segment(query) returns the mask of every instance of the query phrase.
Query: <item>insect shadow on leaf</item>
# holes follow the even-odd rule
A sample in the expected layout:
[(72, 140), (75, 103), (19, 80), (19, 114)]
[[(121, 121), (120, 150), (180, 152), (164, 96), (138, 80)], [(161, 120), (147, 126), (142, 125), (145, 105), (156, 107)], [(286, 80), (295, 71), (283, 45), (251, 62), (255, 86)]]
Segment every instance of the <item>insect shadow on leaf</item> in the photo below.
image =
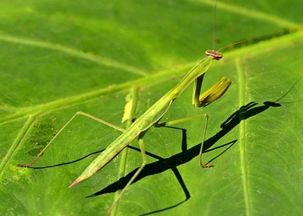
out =
[[(146, 177), (164, 172), (171, 169), (176, 177), (179, 184), (185, 196), (184, 200), (165, 208), (142, 214), (143, 215), (148, 215), (168, 210), (178, 206), (190, 199), (190, 194), (182, 177), (177, 167), (188, 162), (199, 155), (200, 148), (202, 143), (199, 143), (187, 150), (187, 133), (186, 129), (177, 127), (165, 126), (171, 128), (180, 130), (182, 134), (181, 147), (181, 152), (173, 155), (167, 158), (163, 158), (150, 152), (146, 152), (147, 156), (157, 159), (158, 161), (147, 164), (132, 184), (141, 180)], [(233, 113), (224, 121), (220, 125), (221, 128), (215, 135), (204, 141), (203, 152), (204, 153), (224, 148), (226, 148), (207, 162), (207, 164), (217, 159), (229, 150), (237, 141), (236, 139), (216, 147), (213, 147), (217, 142), (234, 128), (242, 121), (257, 115), (267, 110), (272, 107), (281, 107), (281, 104), (273, 101), (266, 101), (260, 105), (256, 102), (250, 102), (243, 106)], [(137, 170), (136, 168), (123, 177), (122, 177), (115, 182), (92, 194), (87, 196), (87, 198), (115, 192), (124, 188), (129, 180)], [(88, 154), (74, 160), (51, 165), (30, 167), (33, 169), (44, 169), (57, 167), (75, 163), (103, 151), (102, 149)], [(139, 148), (132, 146), (127, 147), (131, 149), (140, 152)]]

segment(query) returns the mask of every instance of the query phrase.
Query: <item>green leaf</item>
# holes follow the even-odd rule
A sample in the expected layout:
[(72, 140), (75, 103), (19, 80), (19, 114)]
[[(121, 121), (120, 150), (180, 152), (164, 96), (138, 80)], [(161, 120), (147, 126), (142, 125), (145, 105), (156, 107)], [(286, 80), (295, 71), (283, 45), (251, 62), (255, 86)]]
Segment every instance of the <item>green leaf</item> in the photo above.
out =
[[(177, 126), (183, 129), (164, 128), (151, 128), (144, 138), (149, 163), (140, 177), (129, 188), (119, 203), (116, 215), (140, 215), (154, 212), (163, 215), (301, 215), (303, 198), (302, 183), (303, 147), (301, 129), (303, 125), (302, 100), (303, 42), (301, 1), (242, 1), (217, 1), (216, 21), (214, 15), (215, 2), (210, 0), (140, 1), (129, 0), (119, 1), (60, 1), (50, 0), (38, 1), (2, 0), (0, 4), (0, 156), (0, 215), (104, 215), (113, 201), (117, 189), (121, 189), (141, 163), (141, 154), (129, 148), (127, 157), (118, 156), (93, 177), (69, 190), (67, 187), (97, 155), (93, 153), (104, 148), (121, 133), (84, 117), (76, 117), (57, 138), (34, 166), (38, 169), (21, 168), (15, 165), (30, 162), (68, 120), (78, 111), (86, 112), (124, 128), (121, 122), (128, 92), (135, 86), (139, 89), (138, 98), (137, 117), (179, 81), (186, 71), (199, 59), (203, 57), (203, 51), (212, 47), (212, 23), (216, 23), (216, 47), (228, 47), (223, 59), (213, 65), (207, 73), (203, 85), (204, 91), (223, 76), (228, 77), (234, 82), (223, 98), (201, 110), (191, 106), (191, 88), (186, 90), (173, 104), (162, 120), (167, 121), (195, 115), (194, 119)], [(198, 155), (205, 124), (204, 113), (209, 114), (206, 145), (207, 151), (202, 158), (216, 166), (211, 169), (201, 169), (198, 163)], [(247, 41), (239, 48), (229, 45), (242, 40)], [(135, 141), (131, 146), (138, 147)]]

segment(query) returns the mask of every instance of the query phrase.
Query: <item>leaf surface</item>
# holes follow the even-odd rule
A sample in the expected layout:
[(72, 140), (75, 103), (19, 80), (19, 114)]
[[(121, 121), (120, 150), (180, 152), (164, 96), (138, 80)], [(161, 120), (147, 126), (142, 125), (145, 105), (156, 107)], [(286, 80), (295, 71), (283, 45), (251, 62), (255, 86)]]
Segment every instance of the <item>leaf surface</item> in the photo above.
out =
[[(155, 212), (162, 215), (299, 215), (302, 211), (303, 192), (301, 185), (303, 178), (301, 153), (303, 149), (301, 128), (303, 124), (302, 101), (303, 41), (301, 9), (303, 2), (271, 1), (218, 1), (215, 22), (214, 17), (214, 1), (206, 0), (144, 1), (59, 1), (53, 0), (37, 1), (3, 0), (0, 4), (0, 96), (0, 155), (0, 211), (1, 215), (99, 215), (103, 215), (112, 202), (117, 191), (141, 164), (140, 152), (129, 149), (126, 159), (120, 155), (94, 176), (71, 190), (66, 188), (96, 156), (98, 151), (104, 148), (118, 136), (119, 132), (84, 117), (77, 117), (58, 137), (36, 164), (39, 169), (26, 169), (15, 166), (20, 163), (29, 163), (67, 121), (78, 111), (87, 112), (121, 127), (126, 127), (121, 123), (126, 96), (131, 88), (135, 86), (139, 89), (137, 115), (141, 114), (179, 81), (196, 60), (202, 58), (204, 50), (212, 48), (212, 22), (216, 23), (216, 47), (229, 47), (222, 60), (213, 65), (207, 73), (203, 86), (204, 91), (224, 75), (234, 82), (222, 99), (201, 110), (191, 107), (191, 88), (187, 89), (173, 104), (162, 120), (167, 121), (195, 115), (193, 119), (177, 126), (182, 129), (162, 128), (151, 128), (144, 138), (149, 163), (137, 181), (131, 185), (120, 202), (116, 215), (139, 215)], [(200, 169), (197, 159), (204, 129), (203, 112), (209, 115), (206, 144), (207, 152), (202, 156), (205, 161), (211, 160), (215, 167), (211, 169)], [(242, 40), (249, 41), (240, 48), (229, 45)], [(138, 147), (135, 141), (131, 146)]]

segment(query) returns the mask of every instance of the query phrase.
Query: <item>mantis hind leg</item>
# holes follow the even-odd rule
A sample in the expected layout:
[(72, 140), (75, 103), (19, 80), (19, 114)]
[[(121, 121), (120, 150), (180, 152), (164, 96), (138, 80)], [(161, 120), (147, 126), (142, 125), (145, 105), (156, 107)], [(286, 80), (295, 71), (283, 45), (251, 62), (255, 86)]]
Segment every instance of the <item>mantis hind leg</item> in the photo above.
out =
[(116, 207), (119, 202), (119, 201), (122, 197), (128, 188), (132, 183), (138, 176), (144, 168), (147, 163), (147, 156), (145, 150), (144, 144), (143, 137), (145, 133), (146, 132), (142, 132), (139, 136), (138, 143), (139, 143), (139, 147), (141, 152), (142, 159), (142, 163), (141, 165), (134, 174), (123, 189), (122, 190), (115, 198), (111, 206), (107, 211), (107, 214), (108, 216), (111, 215), (112, 210)]
[(206, 115), (204, 114), (196, 114), (198, 115), (194, 115), (181, 118), (168, 121), (162, 122), (161, 123), (159, 119), (158, 123), (157, 121), (154, 126), (157, 127), (173, 126), (189, 121), (195, 120), (200, 117)]
[(205, 119), (205, 123), (204, 130), (202, 137), (202, 140), (199, 152), (199, 165), (203, 168), (210, 168), (214, 166), (211, 164), (208, 163), (210, 162), (205, 163), (203, 162), (202, 157), (204, 151), (205, 151), (204, 147), (205, 137), (206, 139), (206, 134), (208, 123), (208, 115), (206, 114), (204, 114)]
[(206, 140), (206, 135), (208, 124), (208, 118), (209, 118), (207, 114), (197, 114), (199, 115), (195, 115), (182, 118), (169, 121), (165, 122), (157, 122), (155, 125), (155, 127), (172, 127), (181, 123), (182, 123), (193, 120), (203, 117), (205, 121), (205, 123), (202, 136), (201, 144), (199, 152), (199, 165), (204, 168), (210, 168), (214, 166), (208, 163), (210, 162), (204, 163), (202, 159), (203, 152), (205, 152), (204, 146), (205, 138)]
[(60, 129), (47, 144), (38, 154), (32, 161), (31, 163), (27, 164), (19, 164), (16, 166), (23, 167), (32, 167), (39, 159), (50, 145), (62, 132), (77, 116), (83, 116), (98, 122), (110, 127), (111, 127), (116, 130), (123, 132), (124, 130), (124, 129), (117, 126), (104, 120), (90, 114), (83, 112), (80, 111), (76, 113), (60, 128)]

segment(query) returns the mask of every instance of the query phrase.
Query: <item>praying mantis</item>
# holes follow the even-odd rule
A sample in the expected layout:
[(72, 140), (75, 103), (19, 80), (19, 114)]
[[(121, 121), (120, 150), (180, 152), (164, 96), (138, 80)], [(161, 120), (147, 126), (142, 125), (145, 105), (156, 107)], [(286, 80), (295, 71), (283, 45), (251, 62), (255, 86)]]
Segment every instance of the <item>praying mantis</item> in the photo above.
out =
[[(78, 178), (77, 178), (68, 186), (71, 188), (94, 175), (98, 171), (104, 167), (135, 139), (138, 139), (139, 146), (142, 156), (142, 164), (132, 177), (118, 196), (117, 196), (112, 205), (107, 211), (107, 215), (110, 215), (111, 210), (116, 206), (124, 193), (144, 168), (147, 162), (143, 139), (144, 135), (152, 126), (156, 126), (167, 111), (173, 102), (184, 90), (188, 88), (191, 83), (194, 83), (194, 86), (192, 102), (195, 107), (204, 107), (212, 103), (222, 97), (232, 83), (228, 78), (224, 77), (203, 93), (201, 91), (202, 83), (205, 75), (214, 60), (218, 60), (223, 57), (221, 53), (213, 50), (208, 50), (205, 52), (206, 57), (199, 61), (183, 78), (179, 83), (165, 94), (131, 124), (126, 130), (113, 125), (110, 123), (86, 113), (80, 112), (76, 113), (57, 133), (30, 164), (19, 164), (20, 167), (32, 167), (35, 162), (39, 159), (46, 149), (62, 131), (77, 115), (83, 115), (114, 128), (122, 132), (113, 142), (108, 145), (106, 149), (97, 156), (87, 167)], [(200, 163), (202, 167), (211, 167), (211, 164), (203, 164), (201, 159)], [(202, 141), (200, 152), (200, 160), (202, 155), (203, 143)]]

